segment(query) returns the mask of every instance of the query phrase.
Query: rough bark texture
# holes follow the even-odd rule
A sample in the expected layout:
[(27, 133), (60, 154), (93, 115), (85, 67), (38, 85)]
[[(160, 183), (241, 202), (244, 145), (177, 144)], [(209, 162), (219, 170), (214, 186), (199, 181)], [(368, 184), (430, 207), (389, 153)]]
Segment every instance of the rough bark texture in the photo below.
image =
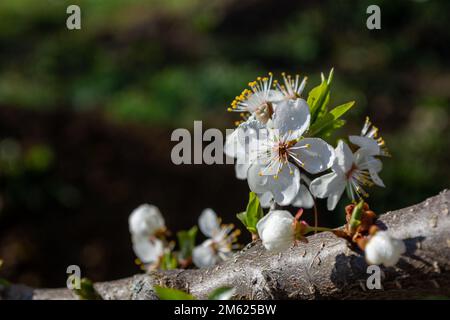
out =
[[(231, 259), (213, 268), (198, 270), (155, 271), (148, 275), (140, 274), (126, 279), (94, 284), (103, 299), (157, 299), (151, 285), (172, 287), (184, 290), (199, 298), (205, 298), (213, 289), (223, 286), (232, 286), (236, 288), (236, 299), (377, 299), (406, 298), (423, 298), (429, 296), (450, 296), (450, 217), (449, 213), (450, 191), (446, 190), (438, 195), (414, 206), (387, 213), (381, 216), (377, 223), (381, 229), (388, 229), (392, 236), (405, 240), (407, 251), (395, 268), (383, 268), (382, 290), (370, 290), (366, 288), (367, 272), (367, 265), (362, 254), (356, 249), (350, 247), (348, 242), (328, 232), (321, 233), (308, 237), (308, 243), (301, 243), (281, 254), (271, 254), (264, 249), (259, 241), (250, 244)], [(3, 291), (3, 297), (9, 299), (77, 299), (69, 289), (34, 289), (14, 285)]]

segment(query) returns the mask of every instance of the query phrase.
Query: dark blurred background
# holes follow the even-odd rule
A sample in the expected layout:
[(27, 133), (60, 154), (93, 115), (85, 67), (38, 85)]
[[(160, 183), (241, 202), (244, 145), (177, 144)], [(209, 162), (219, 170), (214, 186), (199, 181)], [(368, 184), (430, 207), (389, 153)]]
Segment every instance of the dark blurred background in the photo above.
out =
[[(355, 99), (358, 105), (347, 116), (348, 123), (337, 135), (358, 134), (366, 114), (372, 118), (387, 142), (393, 158), (385, 160), (382, 176), (388, 188), (371, 189), (370, 204), (379, 213), (416, 203), (450, 185), (449, 137), (450, 57), (449, 1), (330, 1), (158, 0), (59, 1), (11, 0), (0, 2), (0, 259), (5, 260), (0, 277), (34, 286), (65, 286), (67, 265), (81, 265), (83, 275), (95, 281), (110, 280), (136, 273), (127, 222), (129, 213), (142, 202), (156, 204), (165, 216), (169, 227), (175, 231), (191, 227), (204, 207), (211, 207), (228, 222), (239, 224), (234, 215), (245, 208), (248, 194), (247, 182), (235, 180), (233, 165), (174, 166), (170, 160), (172, 130), (179, 127), (191, 128), (194, 120), (204, 120), (204, 127), (231, 128), (236, 118), (225, 109), (250, 80), (269, 71), (299, 73), (310, 76), (306, 93), (319, 82), (319, 73), (336, 67), (332, 93), (332, 106)], [(79, 4), (82, 12), (82, 30), (70, 32), (66, 27), (66, 9), (69, 4)], [(368, 30), (366, 9), (371, 3), (381, 6), (381, 30)], [(319, 224), (335, 226), (342, 223), (342, 207), (333, 212), (321, 211)]]

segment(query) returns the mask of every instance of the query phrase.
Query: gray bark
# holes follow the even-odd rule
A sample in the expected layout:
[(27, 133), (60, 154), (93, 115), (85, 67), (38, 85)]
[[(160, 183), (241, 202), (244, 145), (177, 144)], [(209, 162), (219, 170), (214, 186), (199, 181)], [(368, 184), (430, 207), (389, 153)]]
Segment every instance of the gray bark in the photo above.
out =
[[(201, 299), (206, 298), (213, 289), (223, 286), (231, 286), (236, 288), (236, 299), (360, 299), (423, 298), (431, 296), (450, 296), (450, 217), (449, 213), (450, 191), (446, 190), (437, 195), (417, 205), (382, 214), (376, 224), (382, 229), (387, 229), (392, 236), (404, 240), (408, 250), (395, 267), (383, 268), (382, 289), (369, 290), (366, 286), (367, 275), (367, 265), (361, 252), (346, 241), (329, 232), (320, 233), (307, 237), (308, 243), (302, 242), (280, 254), (272, 254), (264, 249), (259, 241), (251, 243), (232, 258), (213, 268), (163, 271), (155, 271), (149, 274), (141, 274), (125, 279), (94, 284), (102, 299), (157, 299), (152, 289), (153, 285), (172, 287), (186, 291)], [(3, 297), (10, 299), (78, 299), (69, 289), (35, 289), (13, 285), (3, 292)]]

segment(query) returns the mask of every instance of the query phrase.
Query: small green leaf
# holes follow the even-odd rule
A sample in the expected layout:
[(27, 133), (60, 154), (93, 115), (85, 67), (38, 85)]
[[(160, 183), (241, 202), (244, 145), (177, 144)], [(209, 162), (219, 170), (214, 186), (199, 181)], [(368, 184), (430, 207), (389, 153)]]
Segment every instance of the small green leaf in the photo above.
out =
[(158, 286), (154, 286), (153, 289), (154, 289), (157, 296), (158, 296), (160, 300), (195, 300), (195, 297), (191, 295), (180, 290)]
[(181, 231), (177, 233), (177, 236), (180, 249), (180, 258), (184, 260), (188, 260), (192, 255), (192, 250), (193, 250), (195, 246), (195, 242), (198, 229), (196, 225), (190, 229), (186, 231)]
[(350, 102), (340, 105), (336, 107), (329, 112), (324, 115), (312, 125), (309, 131), (310, 136), (322, 137), (328, 135), (332, 131), (342, 126), (345, 122), (342, 120), (337, 120), (354, 106), (355, 101), (350, 101)]
[(95, 289), (92, 281), (87, 278), (82, 278), (80, 282), (80, 289), (73, 289), (74, 292), (80, 299), (85, 300), (102, 300), (101, 296), (98, 293)]
[(350, 228), (350, 229), (353, 233), (361, 223), (361, 217), (362, 219), (364, 201), (362, 198), (357, 205), (353, 208), (352, 214), (349, 222)]
[(208, 298), (210, 300), (230, 300), (234, 294), (235, 291), (234, 288), (230, 287), (220, 287), (212, 291)]
[(178, 264), (178, 262), (176, 256), (170, 251), (166, 251), (162, 257), (160, 265), (160, 269), (163, 270), (172, 270), (177, 268)]
[(257, 233), (256, 224), (264, 215), (263, 211), (260, 204), (259, 200), (256, 194), (250, 191), (249, 197), (249, 201), (245, 212), (237, 213), (237, 217), (251, 233)]
[(351, 101), (344, 104), (338, 106), (334, 108), (329, 112), (333, 117), (334, 119), (338, 119), (339, 118), (352, 108), (355, 103), (355, 101)]
[(3, 288), (6, 288), (10, 286), (9, 280), (8, 282), (6, 279), (0, 278), (0, 290), (3, 286)]
[[(6, 279), (0, 278), (0, 289), (7, 287), (11, 286), (10, 285), (10, 284)], [(3, 265), (3, 260), (0, 259), (0, 270)]]
[[(3, 288), (11, 286), (10, 285), (10, 284), (6, 279), (0, 278), (0, 290), (3, 286)], [(3, 265), (3, 260), (0, 259), (0, 270)]]
[(247, 228), (248, 230), (247, 217), (247, 212), (245, 211), (240, 213), (239, 213), (236, 215), (237, 217)]
[(310, 91), (307, 99), (307, 103), (310, 107), (311, 121), (311, 125), (314, 125), (317, 119), (321, 118), (322, 116), (326, 114), (327, 110), (327, 106), (329, 102), (330, 98), (330, 87), (333, 77), (333, 70), (332, 68), (327, 79), (326, 80), (322, 73), (322, 79), (321, 84), (317, 86)]

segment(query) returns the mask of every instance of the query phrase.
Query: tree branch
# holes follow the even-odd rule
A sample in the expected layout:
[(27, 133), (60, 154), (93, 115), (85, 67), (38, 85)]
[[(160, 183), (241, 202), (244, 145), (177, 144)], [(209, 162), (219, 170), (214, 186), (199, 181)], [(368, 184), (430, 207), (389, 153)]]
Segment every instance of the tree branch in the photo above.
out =
[[(383, 289), (369, 291), (366, 287), (367, 273), (367, 265), (362, 254), (356, 249), (350, 247), (348, 242), (328, 232), (319, 233), (308, 237), (308, 243), (301, 243), (283, 253), (272, 254), (265, 250), (259, 241), (250, 244), (232, 258), (217, 266), (206, 269), (155, 271), (148, 274), (141, 274), (125, 279), (95, 284), (96, 289), (104, 299), (157, 299), (152, 289), (153, 285), (172, 287), (186, 291), (199, 298), (206, 298), (213, 289), (223, 286), (233, 286), (236, 290), (236, 299), (321, 299), (331, 298), (350, 299), (421, 298), (432, 295), (443, 295), (450, 296), (450, 217), (449, 213), (450, 191), (446, 190), (439, 194), (417, 205), (384, 214), (378, 219), (377, 224), (381, 229), (388, 229), (392, 236), (405, 240), (407, 251), (395, 268), (382, 268), (384, 276), (382, 280)], [(69, 289), (33, 289), (21, 286), (11, 285), (3, 294), (4, 298), (13, 299), (77, 299)]]

